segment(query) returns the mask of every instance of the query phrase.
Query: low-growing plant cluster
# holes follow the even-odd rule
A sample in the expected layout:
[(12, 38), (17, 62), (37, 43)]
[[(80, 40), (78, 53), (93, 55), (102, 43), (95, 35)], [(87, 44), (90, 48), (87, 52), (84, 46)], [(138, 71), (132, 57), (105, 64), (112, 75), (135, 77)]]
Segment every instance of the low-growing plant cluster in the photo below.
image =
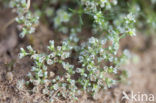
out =
[[(50, 51), (50, 54), (41, 53), (41, 54), (36, 53), (30, 46), (27, 47), (28, 51), (27, 53), (22, 47), (21, 50), (20, 57), (30, 55), (34, 62), (35, 63), (31, 70), (35, 74), (29, 73), (28, 76), (30, 80), (26, 83), (32, 83), (36, 86), (41, 85), (45, 85), (43, 91), (44, 94), (48, 94), (50, 97), (56, 93), (55, 98), (58, 97), (60, 100), (63, 96), (64, 99), (77, 100), (79, 95), (85, 92), (93, 96), (96, 93), (103, 89), (105, 89), (109, 87), (116, 82), (110, 75), (116, 74), (119, 67), (124, 58), (123, 59), (124, 55), (118, 56), (117, 54), (119, 47), (119, 42), (120, 38), (122, 38), (127, 35), (135, 35), (135, 31), (134, 26), (135, 21), (134, 17), (132, 13), (123, 13), (123, 16), (118, 15), (116, 19), (111, 18), (108, 21), (107, 19), (109, 15), (108, 13), (104, 16), (105, 11), (110, 13), (115, 12), (113, 8), (118, 3), (112, 2), (106, 2), (106, 4), (102, 1), (96, 4), (96, 1), (91, 2), (87, 1), (80, 1), (81, 4), (77, 14), (77, 10), (70, 9), (71, 13), (67, 13), (67, 12), (61, 9), (56, 11), (56, 17), (54, 17), (54, 27), (60, 31), (64, 33), (68, 33), (70, 29), (70, 37), (66, 40), (62, 42), (62, 46), (57, 46), (55, 49), (54, 41), (50, 41), (50, 46), (47, 47)], [(73, 22), (69, 20), (72, 18), (72, 13), (80, 17), (78, 20), (82, 22), (81, 25), (84, 23), (83, 18), (83, 14), (87, 14), (92, 20), (93, 24), (93, 34), (96, 36), (91, 38), (86, 42), (82, 42), (81, 45), (78, 45), (79, 38), (75, 34), (81, 31), (80, 25), (74, 28), (66, 27), (61, 23), (66, 23)], [(61, 71), (58, 70), (59, 73), (54, 73), (54, 71), (48, 71), (48, 65), (56, 65), (61, 63), (63, 70)], [(73, 49), (76, 53), (75, 59), (80, 66), (76, 66), (65, 61), (66, 59), (71, 58)], [(50, 75), (54, 76), (50, 80)], [(99, 36), (94, 34), (98, 34), (100, 30)], [(50, 100), (54, 100), (54, 98), (50, 98)], [(100, 39), (95, 37), (100, 37)]]
[(39, 21), (38, 22), (39, 18), (39, 17), (32, 14), (33, 13), (29, 10), (30, 6), (30, 2), (32, 1), (28, 0), (14, 0), (10, 1), (10, 7), (15, 9), (16, 13), (17, 13), (17, 17), (14, 19), (18, 22), (19, 26), (20, 31), (21, 29), (20, 37), (22, 38), (27, 34), (31, 34), (35, 32), (35, 27), (38, 25)]
[[(20, 30), (21, 30), (20, 37), (24, 37), (26, 34), (30, 34), (35, 32), (35, 28), (39, 23), (39, 17), (40, 16), (42, 22), (46, 19), (48, 24), (51, 25), (55, 29), (56, 33), (59, 32), (64, 33), (61, 35), (67, 35), (67, 38), (63, 38), (65, 39), (60, 42), (60, 46), (55, 44), (54, 40), (49, 41), (49, 47), (47, 45), (48, 53), (40, 53), (35, 50), (30, 46), (27, 46), (27, 50), (21, 48), (19, 56), (21, 58), (28, 56), (33, 60), (33, 65), (28, 75), (29, 80), (25, 81), (27, 86), (31, 84), (34, 86), (32, 90), (33, 92), (37, 92), (39, 88), (45, 96), (49, 97), (49, 102), (54, 102), (58, 100), (65, 100), (74, 101), (79, 99), (77, 98), (85, 93), (91, 96), (93, 96), (100, 91), (104, 90), (110, 87), (118, 82), (114, 75), (118, 75), (118, 71), (121, 65), (128, 56), (124, 53), (119, 53), (120, 46), (119, 44), (119, 40), (127, 36), (136, 36), (136, 26), (140, 29), (144, 28), (140, 21), (145, 19), (148, 21), (146, 23), (152, 24), (153, 28), (155, 28), (156, 21), (154, 17), (156, 13), (154, 12), (156, 3), (155, 0), (148, 1), (134, 0), (131, 1), (127, 0), (75, 0), (68, 1), (64, 0), (46, 0), (41, 4), (36, 4), (30, 0), (12, 0), (9, 7), (14, 8), (17, 14), (16, 21), (18, 22)], [(85, 28), (89, 29), (90, 37), (86, 36), (85, 40), (81, 35), (86, 35), (82, 32)], [(148, 10), (144, 8), (146, 2), (152, 5)], [(24, 81), (19, 82), (17, 87), (21, 89)], [(30, 4), (34, 4), (34, 13), (31, 12)], [(146, 27), (149, 28), (150, 24)], [(57, 69), (52, 69), (57, 67), (58, 65)], [(69, 61), (72, 59), (73, 62)], [(151, 13), (153, 14), (151, 17)]]
[[(54, 93), (56, 96), (61, 96), (65, 98), (69, 98), (71, 99), (75, 97), (75, 92), (77, 92), (77, 88), (75, 82), (75, 81), (72, 77), (75, 73), (74, 68), (74, 66), (65, 60), (71, 56), (71, 50), (74, 48), (70, 44), (71, 41), (70, 40), (68, 41), (64, 41), (62, 44), (62, 46), (59, 46), (55, 47), (54, 41), (50, 41), (49, 43), (51, 44), (46, 48), (48, 48), (50, 52), (49, 54), (41, 53), (36, 53), (36, 51), (32, 49), (32, 47), (31, 46), (27, 46), (28, 52), (26, 52), (22, 47), (21, 49), (21, 53), (19, 54), (20, 58), (21, 58), (28, 55), (33, 59), (35, 64), (34, 65), (31, 70), (33, 73), (34, 71), (34, 75), (30, 72), (29, 74), (28, 72), (29, 81), (27, 81), (27, 85), (31, 83), (36, 86), (36, 89), (40, 84), (45, 85), (45, 86), (42, 92), (45, 94), (49, 95), (49, 97), (53, 97)], [(62, 69), (55, 74), (54, 71), (49, 71), (48, 69), (48, 65), (58, 65), (56, 64), (61, 64), (63, 69)], [(54, 100), (54, 98), (50, 98), (50, 101)], [(35, 90), (34, 91), (35, 93)]]

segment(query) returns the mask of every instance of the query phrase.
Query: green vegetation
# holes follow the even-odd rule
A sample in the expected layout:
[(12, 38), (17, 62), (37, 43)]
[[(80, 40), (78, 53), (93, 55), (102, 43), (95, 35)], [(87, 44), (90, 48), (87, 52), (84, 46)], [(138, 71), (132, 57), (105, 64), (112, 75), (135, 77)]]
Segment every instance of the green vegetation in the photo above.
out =
[[(39, 23), (39, 16), (41, 22), (52, 24), (56, 32), (60, 32), (64, 35), (69, 36), (62, 41), (60, 46), (56, 45), (53, 40), (49, 41), (50, 45), (47, 47), (49, 51), (48, 53), (37, 53), (31, 46), (27, 46), (27, 50), (22, 48), (19, 57), (29, 56), (32, 60), (33, 58), (34, 65), (31, 70), (28, 74), (29, 79), (30, 80), (26, 81), (26, 85), (33, 84), (35, 88), (41, 85), (44, 87), (43, 94), (48, 96), (50, 102), (55, 101), (58, 99), (68, 99), (72, 101), (78, 100), (78, 96), (84, 93), (93, 96), (98, 92), (105, 89), (109, 88), (118, 81), (114, 75), (118, 75), (117, 73), (120, 66), (124, 61), (128, 57), (123, 53), (118, 54), (119, 46), (119, 40), (127, 36), (136, 36), (136, 29), (141, 31), (144, 30), (152, 31), (156, 30), (156, 0), (101, 0), (45, 0), (40, 4), (35, 3), (30, 0), (12, 0), (10, 3), (10, 7), (15, 9), (17, 14), (16, 21), (20, 26), (21, 30), (20, 37), (24, 37), (28, 34), (35, 33), (35, 29)], [(80, 36), (79, 33), (86, 35), (81, 31), (87, 28), (90, 31), (91, 37), (89, 37), (87, 41)], [(54, 71), (48, 69), (49, 66), (53, 66), (58, 65), (62, 66), (58, 70)], [(127, 76), (126, 72), (124, 71), (122, 76), (120, 76), (122, 79)], [(18, 83), (21, 89), (24, 81)], [(75, 62), (68, 62), (70, 58)], [(29, 6), (32, 5), (32, 8)], [(145, 6), (150, 5), (152, 6)], [(34, 90), (31, 91), (35, 92)]]

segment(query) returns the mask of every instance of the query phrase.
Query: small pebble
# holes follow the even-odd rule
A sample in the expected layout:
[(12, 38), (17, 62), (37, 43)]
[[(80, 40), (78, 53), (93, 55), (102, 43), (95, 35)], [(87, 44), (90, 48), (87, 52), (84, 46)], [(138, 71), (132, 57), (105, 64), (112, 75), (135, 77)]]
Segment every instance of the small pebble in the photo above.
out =
[(50, 72), (50, 76), (49, 74), (50, 78), (52, 78), (56, 75), (55, 74), (54, 72)]
[(6, 78), (10, 83), (13, 79), (13, 73), (11, 72), (7, 72), (6, 77)]

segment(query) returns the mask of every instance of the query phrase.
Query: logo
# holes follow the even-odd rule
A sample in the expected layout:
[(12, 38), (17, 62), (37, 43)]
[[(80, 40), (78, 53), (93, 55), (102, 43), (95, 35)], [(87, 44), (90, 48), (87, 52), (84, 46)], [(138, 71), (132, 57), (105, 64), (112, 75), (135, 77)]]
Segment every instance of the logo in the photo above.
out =
[(130, 95), (128, 95), (124, 90), (122, 94), (123, 94), (121, 101), (122, 99), (122, 101), (125, 100), (132, 101), (145, 102), (151, 102), (155, 101), (155, 96), (153, 94), (139, 93), (141, 92), (136, 93), (135, 94), (132, 90)]

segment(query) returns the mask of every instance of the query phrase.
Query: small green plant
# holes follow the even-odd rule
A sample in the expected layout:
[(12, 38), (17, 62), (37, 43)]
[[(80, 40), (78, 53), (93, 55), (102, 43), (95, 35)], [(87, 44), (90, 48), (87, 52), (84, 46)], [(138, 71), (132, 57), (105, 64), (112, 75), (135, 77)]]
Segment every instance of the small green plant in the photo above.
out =
[(33, 15), (31, 11), (29, 11), (30, 5), (30, 0), (12, 0), (10, 3), (10, 7), (15, 9), (16, 13), (17, 13), (17, 17), (15, 19), (18, 24), (19, 24), (19, 28), (23, 31), (20, 33), (20, 37), (22, 38), (27, 34), (31, 34), (35, 32), (35, 28), (39, 23), (39, 17), (34, 15)]
[(60, 31), (61, 32), (66, 33), (64, 34), (68, 33), (68, 28), (67, 27), (62, 25), (62, 23), (68, 23), (69, 22), (71, 18), (71, 14), (66, 12), (66, 11), (62, 9), (58, 9), (60, 10), (57, 10), (56, 14), (58, 15), (54, 18), (54, 27)]
[[(27, 81), (27, 85), (31, 83), (36, 86), (41, 85), (45, 85), (45, 87), (43, 90), (43, 94), (47, 94), (50, 97), (54, 95), (55, 92), (56, 94), (56, 95), (55, 99), (58, 95), (58, 97), (63, 96), (61, 97), (68, 98), (73, 99), (73, 98), (77, 99), (75, 95), (76, 95), (77, 89), (75, 80), (71, 77), (75, 74), (74, 67), (74, 65), (72, 65), (65, 60), (71, 56), (71, 50), (75, 47), (71, 46), (78, 41), (73, 38), (74, 37), (69, 37), (71, 38), (62, 42), (62, 46), (59, 46), (55, 47), (54, 41), (49, 41), (50, 45), (47, 47), (50, 52), (49, 54), (41, 53), (36, 53), (36, 51), (32, 49), (32, 47), (31, 46), (27, 46), (28, 52), (21, 48), (21, 52), (19, 55), (20, 58), (22, 58), (25, 56), (29, 56), (33, 59), (35, 64), (32, 68), (31, 71), (35, 73), (35, 75), (34, 75), (30, 72), (29, 74), (28, 72), (29, 81)], [(55, 71), (48, 71), (48, 65), (58, 65), (56, 64), (60, 64), (62, 65), (62, 69), (60, 72), (58, 69), (57, 73), (59, 74), (55, 75), (54, 72)], [(54, 100), (54, 98), (49, 99), (52, 100)]]

